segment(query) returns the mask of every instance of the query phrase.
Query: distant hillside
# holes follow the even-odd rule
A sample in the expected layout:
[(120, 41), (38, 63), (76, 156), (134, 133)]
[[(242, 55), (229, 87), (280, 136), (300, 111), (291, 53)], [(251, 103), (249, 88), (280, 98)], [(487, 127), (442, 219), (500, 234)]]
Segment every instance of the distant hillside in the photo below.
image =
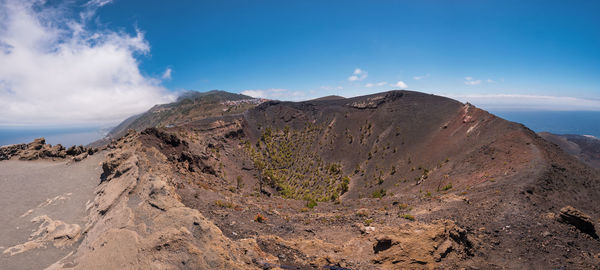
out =
[(260, 99), (256, 99), (249, 96), (218, 90), (213, 90), (208, 92), (189, 91), (182, 94), (175, 102), (167, 104), (156, 105), (146, 112), (138, 115), (131, 116), (110, 131), (104, 139), (92, 144), (98, 144), (119, 138), (126, 134), (129, 129), (140, 131), (150, 127), (170, 127), (210, 117), (238, 114), (254, 107), (265, 100)]
[(585, 163), (596, 168), (600, 168), (600, 139), (591, 136), (579, 135), (561, 135), (544, 132), (540, 132), (538, 135), (551, 142), (556, 144), (564, 151), (576, 157)]

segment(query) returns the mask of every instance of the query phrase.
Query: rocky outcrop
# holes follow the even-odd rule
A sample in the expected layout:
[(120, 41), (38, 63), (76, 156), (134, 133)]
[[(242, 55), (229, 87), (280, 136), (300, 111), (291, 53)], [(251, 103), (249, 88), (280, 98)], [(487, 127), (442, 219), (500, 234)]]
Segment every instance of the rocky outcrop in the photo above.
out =
[(99, 150), (96, 148), (88, 148), (81, 146), (73, 146), (67, 149), (60, 144), (54, 145), (46, 144), (45, 138), (39, 138), (28, 144), (19, 144), (0, 147), (0, 160), (7, 160), (13, 157), (17, 157), (21, 160), (53, 159), (62, 159), (71, 158), (71, 160), (77, 162), (85, 159), (88, 155), (92, 155)]
[(38, 229), (31, 234), (28, 242), (10, 247), (3, 251), (3, 254), (9, 254), (10, 256), (24, 252), (33, 249), (46, 247), (49, 243), (58, 248), (69, 246), (77, 242), (81, 235), (81, 229), (79, 225), (66, 223), (60, 220), (54, 220), (46, 215), (42, 215), (32, 219), (32, 223), (39, 223)]
[(9, 145), (0, 147), (0, 161), (3, 160), (8, 160), (17, 155), (23, 150), (27, 148), (27, 144), (17, 144), (13, 145)]
[(571, 206), (564, 206), (560, 211), (559, 217), (558, 217), (561, 222), (572, 225), (580, 231), (584, 233), (589, 235), (595, 239), (598, 239), (599, 237), (597, 234), (593, 220), (589, 216), (575, 208)]
[(168, 166), (167, 157), (155, 148), (144, 147), (136, 138), (139, 134), (131, 133), (117, 142), (114, 149), (103, 164), (103, 179), (96, 191), (96, 198), (88, 206), (89, 212), (88, 221), (84, 230), (85, 237), (75, 253), (50, 266), (49, 269), (120, 269), (124, 268), (141, 269), (249, 269), (256, 268), (250, 257), (265, 257), (255, 240), (249, 239), (234, 241), (224, 236), (220, 229), (198, 211), (184, 206), (179, 200), (173, 186), (169, 184), (170, 170)]
[(474, 243), (467, 234), (465, 230), (455, 225), (452, 221), (447, 220), (443, 220), (427, 224), (420, 224), (408, 223), (396, 228), (391, 228), (385, 229), (374, 236), (375, 241), (373, 248), (375, 255), (372, 261), (386, 269), (402, 269), (414, 267), (418, 265), (434, 265), (449, 256), (462, 257), (473, 256), (472, 251), (474, 247)]
[(346, 105), (348, 105), (348, 106), (359, 109), (374, 109), (378, 107), (380, 105), (386, 102), (395, 100), (402, 97), (404, 93), (395, 92), (391, 92), (384, 95), (381, 95), (364, 99), (365, 100), (356, 101)]

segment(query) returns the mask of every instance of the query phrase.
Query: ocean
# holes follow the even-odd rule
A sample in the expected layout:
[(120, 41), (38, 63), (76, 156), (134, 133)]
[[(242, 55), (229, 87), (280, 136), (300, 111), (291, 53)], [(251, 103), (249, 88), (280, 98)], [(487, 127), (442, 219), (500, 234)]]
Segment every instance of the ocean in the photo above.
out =
[(107, 130), (96, 127), (0, 127), (0, 145), (27, 143), (32, 141), (36, 138), (44, 137), (46, 139), (46, 143), (54, 145), (57, 144), (62, 144), (63, 146), (80, 145), (85, 145), (104, 137)]
[(566, 134), (591, 135), (600, 138), (600, 111), (489, 111), (492, 113), (507, 120), (523, 124), (534, 131), (539, 132), (545, 131), (557, 134)]

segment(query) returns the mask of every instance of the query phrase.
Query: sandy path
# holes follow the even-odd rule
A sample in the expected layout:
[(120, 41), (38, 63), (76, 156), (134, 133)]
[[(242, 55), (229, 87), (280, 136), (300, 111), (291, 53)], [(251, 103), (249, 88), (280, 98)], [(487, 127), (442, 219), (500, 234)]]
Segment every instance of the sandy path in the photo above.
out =
[(10, 247), (28, 242), (32, 232), (38, 229), (41, 223), (33, 223), (32, 219), (41, 216), (46, 215), (53, 220), (59, 220), (69, 224), (77, 224), (83, 228), (85, 223), (85, 205), (88, 200), (93, 200), (93, 190), (98, 185), (101, 171), (100, 164), (104, 157), (104, 153), (100, 152), (78, 163), (67, 164), (67, 162), (37, 161), (24, 161), (12, 160), (0, 162), (0, 269), (42, 269), (63, 257), (76, 248), (78, 243), (62, 248), (55, 248), (51, 242), (44, 245), (47, 247), (35, 248), (13, 255), (4, 252)]

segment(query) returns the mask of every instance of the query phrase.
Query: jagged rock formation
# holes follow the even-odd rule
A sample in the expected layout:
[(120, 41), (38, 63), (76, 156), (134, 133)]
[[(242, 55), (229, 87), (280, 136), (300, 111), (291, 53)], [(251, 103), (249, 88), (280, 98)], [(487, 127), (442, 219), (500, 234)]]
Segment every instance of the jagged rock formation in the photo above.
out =
[(53, 265), (50, 269), (68, 268), (87, 269), (127, 268), (148, 269), (155, 267), (165, 268), (214, 269), (239, 269), (248, 268), (252, 263), (249, 255), (260, 256), (260, 250), (252, 240), (233, 241), (223, 236), (219, 229), (196, 210), (185, 207), (178, 199), (171, 182), (167, 158), (154, 148), (145, 148), (134, 133), (130, 134), (119, 141), (103, 165), (104, 170), (102, 183), (98, 186), (96, 199), (89, 206), (89, 220), (84, 230), (85, 238), (75, 254), (67, 257)]
[(582, 232), (587, 234), (596, 239), (599, 238), (596, 231), (595, 226), (595, 222), (587, 215), (576, 209), (571, 206), (567, 206), (560, 209), (559, 221), (572, 225)]
[(70, 158), (74, 161), (80, 161), (84, 159), (89, 155), (93, 155), (99, 148), (88, 148), (81, 146), (72, 146), (67, 149), (60, 144), (53, 146), (45, 143), (45, 138), (39, 138), (28, 144), (21, 144), (5, 146), (0, 147), (0, 160), (8, 160), (15, 156), (22, 160), (51, 159), (61, 159)]

